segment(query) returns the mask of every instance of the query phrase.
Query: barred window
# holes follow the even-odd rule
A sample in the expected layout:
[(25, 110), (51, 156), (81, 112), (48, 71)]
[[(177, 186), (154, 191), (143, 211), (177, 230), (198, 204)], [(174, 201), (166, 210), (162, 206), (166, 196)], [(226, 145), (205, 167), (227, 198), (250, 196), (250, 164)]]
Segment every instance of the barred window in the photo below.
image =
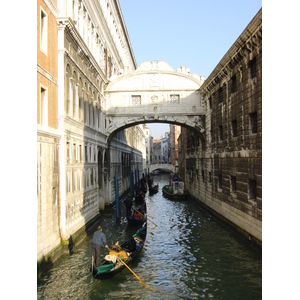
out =
[(180, 96), (177, 94), (171, 94), (170, 97), (170, 104), (180, 104)]
[(222, 141), (223, 139), (223, 127), (221, 124), (219, 127), (219, 141)]
[(248, 66), (250, 70), (250, 79), (252, 79), (256, 77), (257, 76), (256, 73), (256, 58), (253, 58), (250, 62), (249, 60)]
[(237, 91), (236, 76), (235, 74), (231, 79), (231, 93), (235, 93)]
[(250, 133), (252, 134), (257, 133), (257, 112), (253, 112), (255, 113), (251, 113), (249, 116), (250, 120)]
[(250, 180), (249, 178), (248, 187), (248, 195), (250, 201), (250, 199), (252, 200), (256, 200), (256, 180)]
[(237, 120), (232, 120), (231, 124), (232, 130), (232, 137), (237, 137)]
[(222, 173), (219, 173), (218, 176), (218, 188), (221, 189), (222, 189)]
[(141, 96), (139, 95), (132, 95), (131, 98), (131, 104), (135, 106), (137, 105), (141, 105)]
[(221, 86), (218, 90), (218, 97), (219, 103), (223, 102), (223, 89)]
[(232, 193), (236, 193), (236, 176), (231, 176), (231, 191)]

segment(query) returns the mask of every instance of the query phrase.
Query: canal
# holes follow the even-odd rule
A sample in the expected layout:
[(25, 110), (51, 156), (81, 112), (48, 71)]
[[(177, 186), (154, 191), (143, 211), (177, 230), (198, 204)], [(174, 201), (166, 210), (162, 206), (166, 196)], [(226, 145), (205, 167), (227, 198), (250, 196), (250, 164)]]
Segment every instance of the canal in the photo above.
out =
[[(207, 212), (189, 201), (181, 202), (170, 201), (162, 196), (161, 188), (169, 182), (169, 174), (163, 174), (154, 177), (154, 182), (159, 182), (159, 193), (147, 198), (148, 224), (146, 243), (141, 253), (131, 266), (133, 270), (142, 280), (148, 284), (151, 288), (144, 287), (138, 279), (127, 269), (111, 279), (100, 281), (93, 278), (89, 271), (92, 253), (91, 241), (93, 232), (89, 232), (87, 236), (81, 244), (75, 247), (74, 255), (65, 255), (58, 260), (51, 269), (40, 278), (37, 285), (37, 299), (231, 299), (262, 299), (262, 257), (261, 252), (250, 247), (244, 239), (218, 221)], [(112, 245), (113, 240), (117, 237), (122, 241), (137, 230), (127, 226), (125, 215), (125, 205), (121, 203), (121, 223), (116, 223), (116, 213), (114, 208), (101, 212), (101, 224), (108, 241), (108, 245)], [(102, 250), (103, 255), (107, 254), (107, 250)]]

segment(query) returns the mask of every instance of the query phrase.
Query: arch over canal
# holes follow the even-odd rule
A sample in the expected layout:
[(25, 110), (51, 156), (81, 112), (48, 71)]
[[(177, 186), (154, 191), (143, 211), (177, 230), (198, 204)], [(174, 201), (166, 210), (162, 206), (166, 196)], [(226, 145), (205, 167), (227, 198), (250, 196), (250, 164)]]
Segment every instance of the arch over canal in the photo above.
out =
[(152, 61), (143, 63), (135, 71), (111, 78), (111, 81), (105, 89), (106, 99), (106, 115), (107, 119), (106, 132), (109, 142), (114, 134), (128, 127), (144, 123), (165, 123), (174, 124), (193, 129), (199, 134), (202, 141), (205, 141), (204, 133), (205, 129), (205, 104), (202, 98), (199, 90), (205, 78), (195, 75), (191, 75), (186, 67), (181, 67), (175, 72), (171, 66), (165, 62)]
[(174, 173), (175, 173), (175, 166), (171, 164), (149, 164), (146, 166), (150, 173), (154, 171), (155, 170), (159, 170), (168, 171)]

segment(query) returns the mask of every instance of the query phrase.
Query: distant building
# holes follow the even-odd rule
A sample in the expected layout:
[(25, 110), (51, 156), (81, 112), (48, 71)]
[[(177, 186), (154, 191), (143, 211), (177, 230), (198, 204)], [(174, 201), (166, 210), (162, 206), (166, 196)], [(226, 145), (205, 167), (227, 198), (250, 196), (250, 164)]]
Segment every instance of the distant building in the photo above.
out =
[(161, 139), (161, 163), (168, 163), (169, 145), (169, 138), (167, 137), (165, 137)]
[(181, 126), (170, 124), (170, 128), (169, 145), (170, 154), (169, 157), (169, 163), (175, 165), (178, 157), (178, 143), (177, 141), (179, 136), (181, 132)]
[(146, 164), (150, 164), (151, 162), (151, 155), (152, 143), (151, 132), (150, 127), (149, 129), (146, 125), (144, 129), (145, 135), (146, 152)]
[(160, 164), (161, 162), (161, 139), (154, 139), (153, 142), (153, 154), (152, 163), (155, 164)]

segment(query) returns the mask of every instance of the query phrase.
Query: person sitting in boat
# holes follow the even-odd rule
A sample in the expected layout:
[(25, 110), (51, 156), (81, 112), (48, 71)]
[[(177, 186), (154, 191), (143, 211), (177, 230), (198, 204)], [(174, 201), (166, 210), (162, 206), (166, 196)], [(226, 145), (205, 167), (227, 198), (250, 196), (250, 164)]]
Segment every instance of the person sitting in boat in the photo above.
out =
[(120, 247), (118, 239), (117, 238), (114, 242), (114, 244), (112, 248), (112, 250), (117, 251), (115, 252), (120, 252), (121, 251), (121, 247)]
[(136, 243), (133, 237), (131, 236), (128, 243), (127, 247), (127, 251), (130, 252), (134, 252), (136, 249)]
[(134, 212), (133, 217), (136, 219), (141, 219), (142, 218), (141, 214), (135, 211)]

